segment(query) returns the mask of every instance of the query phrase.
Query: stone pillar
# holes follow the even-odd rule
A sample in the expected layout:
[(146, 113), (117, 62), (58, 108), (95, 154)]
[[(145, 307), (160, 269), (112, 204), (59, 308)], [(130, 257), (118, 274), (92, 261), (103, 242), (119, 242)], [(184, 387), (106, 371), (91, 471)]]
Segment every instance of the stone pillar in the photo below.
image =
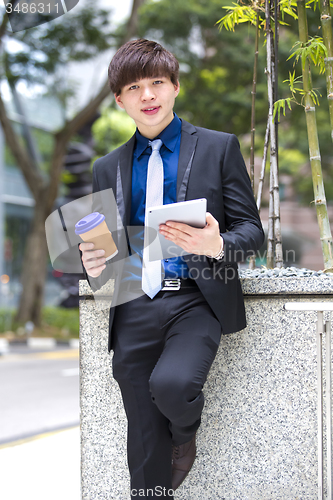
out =
[[(317, 456), (316, 313), (284, 311), (283, 307), (286, 302), (302, 300), (311, 301), (333, 301), (333, 279), (327, 276), (304, 278), (242, 279), (248, 324), (246, 329), (238, 333), (222, 336), (221, 344), (204, 389), (206, 401), (197, 441), (198, 445), (197, 459), (189, 476), (176, 492), (175, 500), (288, 500), (295, 498), (310, 500), (317, 498)], [(126, 419), (117, 383), (112, 378), (112, 355), (107, 354), (108, 310), (102, 299), (95, 301), (86, 281), (80, 283), (81, 440), (82, 444), (82, 500), (126, 500), (130, 498), (129, 480), (126, 461)]]

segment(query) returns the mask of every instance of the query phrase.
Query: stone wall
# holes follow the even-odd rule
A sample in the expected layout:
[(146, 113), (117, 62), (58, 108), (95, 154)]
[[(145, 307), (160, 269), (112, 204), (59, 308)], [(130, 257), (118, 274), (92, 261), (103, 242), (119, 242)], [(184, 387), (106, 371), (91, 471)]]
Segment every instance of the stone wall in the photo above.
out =
[[(198, 447), (197, 458), (189, 476), (176, 492), (175, 500), (289, 500), (293, 499), (314, 500), (317, 496), (317, 419), (316, 360), (316, 312), (286, 312), (283, 307), (286, 302), (297, 300), (316, 301), (333, 301), (333, 279), (328, 277), (299, 278), (243, 279), (242, 283), (248, 322), (247, 328), (239, 333), (222, 336), (221, 344), (204, 389), (206, 400), (201, 426), (198, 432)], [(126, 460), (126, 420), (117, 383), (113, 380), (111, 366), (112, 358), (107, 352), (108, 310), (101, 297), (95, 301), (86, 282), (81, 282), (80, 326), (82, 476), (82, 500), (129, 500), (129, 481)]]

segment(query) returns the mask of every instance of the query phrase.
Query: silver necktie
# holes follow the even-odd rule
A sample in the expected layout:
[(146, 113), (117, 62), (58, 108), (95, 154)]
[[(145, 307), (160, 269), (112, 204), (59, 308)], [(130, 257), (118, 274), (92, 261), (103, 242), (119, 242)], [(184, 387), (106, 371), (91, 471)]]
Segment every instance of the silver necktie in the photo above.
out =
[(159, 151), (162, 144), (162, 140), (158, 139), (153, 141), (148, 141), (152, 149), (152, 152), (149, 158), (148, 165), (146, 189), (145, 225), (145, 232), (143, 254), (142, 277), (142, 289), (151, 299), (160, 291), (162, 278), (161, 271), (161, 261), (155, 261), (149, 262), (148, 257), (148, 251), (147, 244), (148, 240), (146, 232), (150, 229), (146, 226), (147, 210), (151, 207), (161, 205), (163, 205), (163, 185), (164, 181), (163, 162)]

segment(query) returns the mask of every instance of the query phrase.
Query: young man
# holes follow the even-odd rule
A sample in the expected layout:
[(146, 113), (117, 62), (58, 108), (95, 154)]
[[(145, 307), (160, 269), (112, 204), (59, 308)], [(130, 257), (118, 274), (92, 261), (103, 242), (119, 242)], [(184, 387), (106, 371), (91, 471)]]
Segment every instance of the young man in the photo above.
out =
[[(103, 251), (88, 243), (81, 243), (82, 259), (91, 287), (97, 290), (111, 275), (116, 277), (113, 301), (110, 313), (109, 349), (113, 349), (113, 373), (120, 387), (128, 420), (128, 462), (131, 478), (131, 497), (173, 498), (173, 491), (181, 484), (193, 464), (196, 452), (195, 439), (204, 403), (202, 389), (219, 344), (220, 335), (239, 331), (246, 326), (242, 293), (237, 272), (237, 264), (262, 245), (264, 236), (245, 165), (235, 136), (196, 127), (177, 117), (172, 110), (179, 91), (178, 63), (173, 55), (155, 42), (141, 39), (128, 42), (118, 50), (110, 64), (109, 71), (110, 86), (117, 103), (136, 123), (137, 131), (126, 144), (95, 162), (93, 174), (95, 192), (112, 188), (124, 228), (123, 235), (114, 235), (123, 258), (112, 264), (112, 260), (106, 264)], [(201, 229), (170, 221), (160, 226), (160, 232), (171, 242), (180, 246), (186, 255), (159, 262), (153, 267), (145, 258), (143, 231), (137, 231), (131, 239), (129, 227), (144, 227), (146, 209), (153, 205), (172, 203), (201, 198), (207, 198), (206, 226)], [(176, 289), (171, 286), (164, 288), (167, 278), (177, 279)]]

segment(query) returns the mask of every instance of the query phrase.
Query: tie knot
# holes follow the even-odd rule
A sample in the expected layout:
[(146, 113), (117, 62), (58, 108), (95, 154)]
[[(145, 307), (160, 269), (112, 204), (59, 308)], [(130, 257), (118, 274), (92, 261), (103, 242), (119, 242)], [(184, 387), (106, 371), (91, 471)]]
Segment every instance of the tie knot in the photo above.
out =
[(153, 141), (149, 141), (149, 145), (151, 146), (153, 152), (154, 151), (159, 151), (163, 143), (161, 139), (157, 139)]

